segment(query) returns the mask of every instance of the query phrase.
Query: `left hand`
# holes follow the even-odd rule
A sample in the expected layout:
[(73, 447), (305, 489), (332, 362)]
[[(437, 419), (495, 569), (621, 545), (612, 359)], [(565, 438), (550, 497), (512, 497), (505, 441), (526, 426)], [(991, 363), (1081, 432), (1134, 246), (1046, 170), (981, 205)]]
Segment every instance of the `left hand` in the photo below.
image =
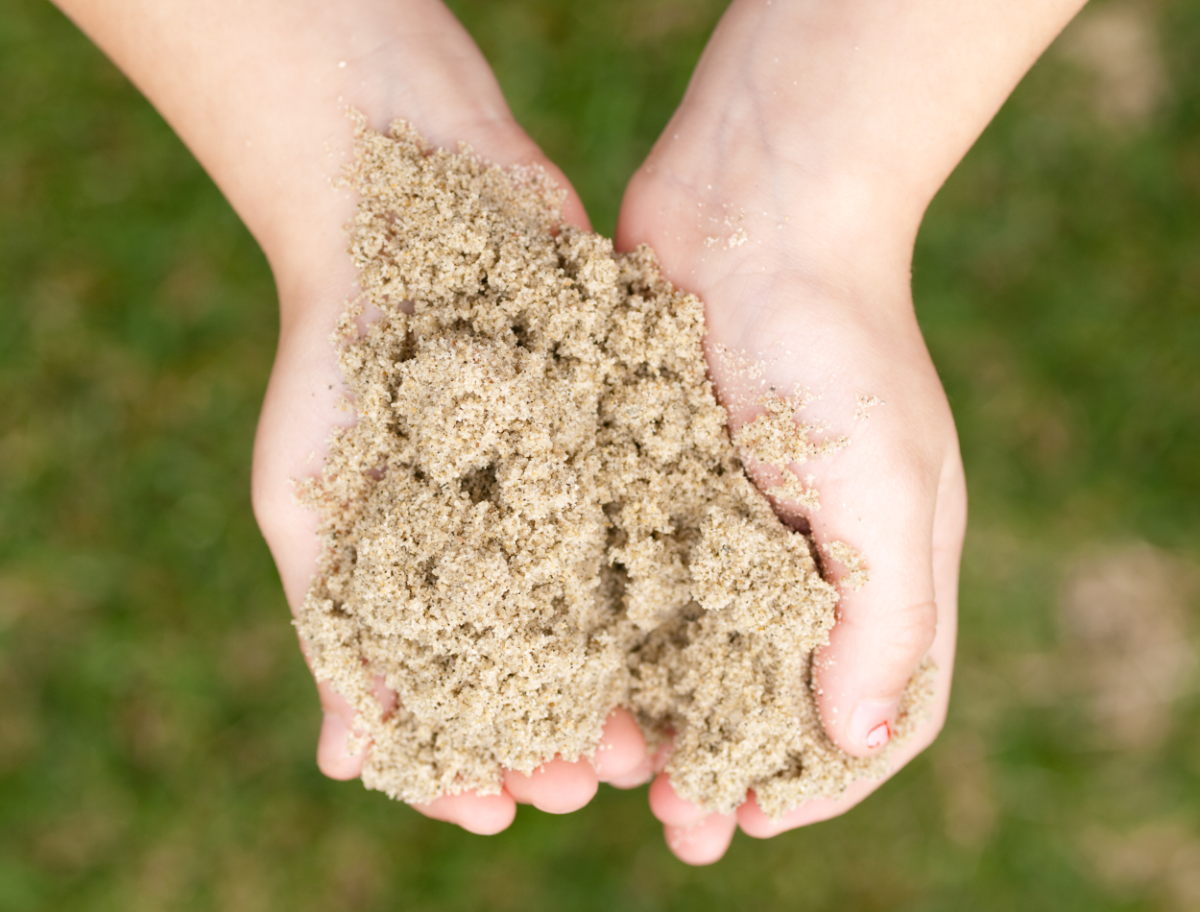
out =
[[(902, 692), (919, 662), (928, 655), (937, 665), (934, 717), (890, 757), (897, 770), (932, 742), (943, 724), (948, 704), (956, 631), (958, 570), (966, 521), (965, 483), (951, 411), (916, 322), (908, 280), (914, 232), (908, 209), (875, 205), (871, 195), (848, 192), (855, 184), (835, 168), (806, 167), (803, 148), (783, 139), (792, 112), (753, 89), (749, 60), (721, 56), (739, 25), (737, 3), (720, 27), (677, 114), (625, 193), (616, 245), (626, 251), (645, 241), (657, 251), (665, 276), (705, 302), (710, 373), (734, 430), (761, 411), (754, 400), (760, 381), (748, 384), (717, 351), (721, 347), (763, 364), (765, 385), (786, 396), (799, 389), (815, 396), (799, 417), (830, 439), (848, 436), (849, 447), (791, 469), (820, 493), (819, 510), (782, 500), (775, 505), (782, 518), (808, 527), (819, 548), (842, 541), (865, 557), (871, 580), (858, 591), (842, 586), (838, 620), (816, 661), (814, 687), (826, 732), (835, 745), (855, 756), (870, 756), (886, 748)], [(651, 786), (650, 808), (663, 823), (668, 846), (682, 860), (702, 865), (722, 856), (737, 826), (751, 836), (766, 837), (843, 813), (881, 785), (876, 781), (857, 781), (840, 800), (815, 800), (772, 822), (750, 797), (734, 815), (708, 814), (678, 797), (664, 774)], [(843, 567), (823, 554), (832, 582), (844, 577)], [(749, 466), (763, 491), (769, 480), (762, 467)]]

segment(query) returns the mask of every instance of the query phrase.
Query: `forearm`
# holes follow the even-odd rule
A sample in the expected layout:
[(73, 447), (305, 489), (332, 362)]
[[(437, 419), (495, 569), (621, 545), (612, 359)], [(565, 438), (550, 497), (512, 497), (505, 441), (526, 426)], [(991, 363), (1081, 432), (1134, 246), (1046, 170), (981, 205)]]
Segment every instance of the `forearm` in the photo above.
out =
[[(703, 56), (679, 112), (652, 157), (650, 166), (663, 165), (678, 181), (700, 183), (714, 144), (723, 146), (724, 167), (737, 173), (740, 159), (747, 161), (746, 181), (775, 183), (770, 189), (777, 198), (818, 200), (826, 219), (822, 231), (859, 233), (866, 222), (887, 223), (886, 232), (912, 240), (929, 201), (1026, 71), (1080, 7), (1084, 0), (985, 0), (976, 3), (959, 0), (734, 0)], [(768, 169), (757, 159), (763, 149), (775, 160)]]

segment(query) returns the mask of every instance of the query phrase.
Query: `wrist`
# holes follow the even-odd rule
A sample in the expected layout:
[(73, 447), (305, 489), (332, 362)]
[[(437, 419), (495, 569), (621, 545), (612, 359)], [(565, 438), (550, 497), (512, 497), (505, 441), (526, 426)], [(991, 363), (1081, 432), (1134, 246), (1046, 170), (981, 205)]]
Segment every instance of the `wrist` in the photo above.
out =
[[(794, 3), (735, 0), (721, 21), (697, 67), (683, 101), (630, 186), (625, 207), (640, 202), (640, 217), (622, 217), (622, 225), (661, 226), (647, 237), (620, 236), (623, 247), (646, 240), (659, 252), (669, 276), (688, 285), (685, 273), (672, 264), (679, 253), (692, 273), (699, 258), (719, 272), (719, 261), (744, 260), (753, 249), (765, 244), (785, 267), (802, 271), (809, 282), (834, 287), (907, 285), (913, 245), (933, 185), (941, 184), (916, 160), (901, 168), (895, 136), (880, 137), (877, 125), (863, 113), (857, 87), (843, 59), (861, 39), (859, 24), (838, 6), (825, 23), (801, 22)], [(650, 199), (671, 212), (669, 218), (646, 218)]]
[(632, 179), (623, 202), (617, 240), (623, 250), (648, 242), (659, 256), (665, 274), (677, 284), (704, 297), (719, 283), (733, 281), (750, 288), (775, 275), (825, 295), (870, 302), (872, 311), (891, 310), (911, 312), (909, 280), (914, 239), (923, 208), (918, 200), (900, 201), (897, 187), (881, 190), (877, 179), (822, 149), (819, 141), (801, 137), (787, 144), (774, 139), (772, 124), (754, 122), (756, 108), (728, 95), (728, 108), (683, 104), (646, 161)]
[(930, 200), (1021, 76), (1083, 0), (954, 5), (935, 0), (886, 5), (873, 0), (800, 3), (787, 0), (734, 0), (708, 44), (679, 110), (646, 163), (645, 178), (677, 187), (701, 205), (746, 205), (748, 218), (764, 218), (763, 231), (770, 232), (770, 221), (788, 219), (796, 249), (855, 251), (855, 265), (883, 256), (887, 273), (906, 272), (919, 223)]
[[(488, 160), (504, 165), (547, 161), (514, 121), (490, 69), (468, 34), (439, 0), (353, 0), (330, 6), (267, 0), (250, 4), (221, 0), (203, 4), (147, 4), (142, 0), (55, 0), (148, 97), (205, 168), (263, 248), (278, 282), (285, 332), (292, 317), (315, 308), (340, 307), (352, 284), (343, 226), (354, 214), (354, 201), (349, 192), (331, 187), (352, 154), (353, 126), (347, 108), (363, 110), (374, 129), (385, 129), (395, 117), (410, 120), (433, 145), (451, 147), (463, 140)], [(578, 224), (587, 220), (574, 197), (564, 214)]]

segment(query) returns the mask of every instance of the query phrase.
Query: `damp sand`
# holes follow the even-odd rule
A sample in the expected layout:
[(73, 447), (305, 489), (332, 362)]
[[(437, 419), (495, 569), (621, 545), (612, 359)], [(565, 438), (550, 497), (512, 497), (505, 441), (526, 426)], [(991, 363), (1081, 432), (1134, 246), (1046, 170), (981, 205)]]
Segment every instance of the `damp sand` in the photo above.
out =
[[(560, 224), (561, 193), (538, 169), (500, 169), (461, 149), (433, 150), (403, 121), (381, 135), (357, 119), (355, 161), (344, 178), (360, 199), (349, 233), (361, 296), (348, 307), (334, 338), (357, 423), (332, 435), (322, 476), (301, 483), (301, 497), (320, 515), (321, 564), (296, 621), (318, 678), (330, 681), (358, 710), (357, 727), (371, 747), (362, 776), (365, 785), (414, 804), (466, 790), (496, 794), (505, 769), (530, 772), (550, 758), (591, 758), (612, 708), (631, 709), (651, 746), (674, 740), (666, 768), (679, 795), (710, 810), (730, 812), (753, 790), (762, 809), (775, 818), (811, 798), (839, 795), (852, 780), (887, 774), (887, 755), (856, 760), (824, 736), (811, 689), (812, 657), (834, 623), (838, 591), (823, 578), (812, 541), (783, 524), (747, 476), (705, 368), (703, 304), (664, 280), (651, 248), (617, 255), (609, 239)], [(746, 454), (782, 466), (827, 454), (795, 417), (804, 404), (773, 397), (736, 438)], [(930, 704), (931, 670), (925, 667), (910, 684), (891, 747), (907, 738)], [(787, 471), (788, 496), (814, 504), (816, 496)], [(380, 699), (379, 679), (398, 695), (394, 704)]]

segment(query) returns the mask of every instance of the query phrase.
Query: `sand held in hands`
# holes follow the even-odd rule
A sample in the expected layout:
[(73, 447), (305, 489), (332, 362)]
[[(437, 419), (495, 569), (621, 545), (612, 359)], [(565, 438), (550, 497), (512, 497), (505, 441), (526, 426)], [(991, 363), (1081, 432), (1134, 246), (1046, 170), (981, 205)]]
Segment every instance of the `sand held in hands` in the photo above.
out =
[[(371, 746), (363, 782), (409, 802), (426, 802), (447, 791), (498, 792), (504, 768), (528, 772), (558, 754), (569, 761), (593, 755), (606, 717), (616, 705), (630, 708), (652, 744), (675, 733), (667, 769), (678, 794), (712, 810), (730, 811), (753, 789), (764, 812), (778, 816), (810, 797), (839, 794), (851, 780), (886, 772), (886, 758), (854, 759), (839, 751), (822, 733), (809, 683), (811, 658), (834, 622), (837, 591), (821, 577), (807, 537), (786, 528), (745, 474), (705, 370), (703, 305), (662, 278), (651, 249), (615, 255), (608, 239), (560, 225), (561, 195), (539, 170), (500, 170), (468, 152), (430, 151), (413, 128), (398, 122), (386, 137), (360, 124), (348, 182), (361, 196), (350, 239), (362, 294), (339, 326), (340, 359), (358, 424), (333, 434), (323, 476), (303, 483), (303, 496), (320, 514), (323, 549), (320, 567), (297, 621), (316, 672), (350, 700)], [(926, 674), (910, 688), (895, 741), (913, 728), (930, 691)], [(399, 695), (395, 707), (379, 702), (377, 677)]]

